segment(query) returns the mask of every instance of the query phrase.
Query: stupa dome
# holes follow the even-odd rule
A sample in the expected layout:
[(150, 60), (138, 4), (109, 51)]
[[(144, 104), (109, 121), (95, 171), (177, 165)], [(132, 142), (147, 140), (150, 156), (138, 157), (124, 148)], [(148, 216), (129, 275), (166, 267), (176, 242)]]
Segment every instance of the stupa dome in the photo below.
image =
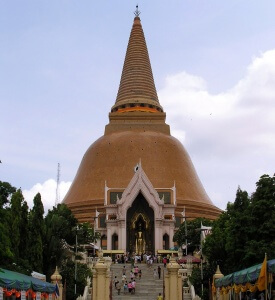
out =
[(171, 213), (172, 218), (180, 216), (185, 207), (186, 216), (191, 218), (202, 217), (213, 219), (217, 218), (222, 211), (214, 206), (205, 191), (200, 181), (189, 156), (183, 146), (177, 139), (170, 135), (170, 127), (165, 122), (166, 115), (159, 102), (155, 86), (146, 43), (140, 20), (138, 14), (134, 19), (127, 50), (117, 97), (109, 115), (110, 122), (106, 126), (104, 135), (92, 144), (86, 152), (79, 167), (78, 171), (64, 201), (81, 222), (93, 222), (97, 211), (103, 212), (108, 204), (106, 199), (109, 188), (116, 189), (122, 192), (126, 189), (134, 175), (134, 167), (140, 162), (154, 189), (173, 189), (175, 198), (175, 205), (174, 209), (175, 215)]
[(182, 213), (184, 206), (189, 217), (203, 217), (214, 219), (220, 214), (220, 210), (215, 207), (207, 195), (197, 175), (191, 160), (188, 154), (181, 143), (175, 138), (170, 135), (155, 131), (133, 131), (127, 130), (104, 135), (92, 144), (86, 152), (79, 167), (77, 174), (65, 199), (65, 203), (72, 209), (78, 219), (84, 221), (91, 221), (95, 211), (95, 207), (99, 208), (103, 206), (104, 202), (104, 193), (105, 181), (108, 186), (122, 189), (126, 188), (134, 174), (134, 166), (140, 161), (145, 172), (155, 188), (168, 187), (176, 186), (177, 212)]

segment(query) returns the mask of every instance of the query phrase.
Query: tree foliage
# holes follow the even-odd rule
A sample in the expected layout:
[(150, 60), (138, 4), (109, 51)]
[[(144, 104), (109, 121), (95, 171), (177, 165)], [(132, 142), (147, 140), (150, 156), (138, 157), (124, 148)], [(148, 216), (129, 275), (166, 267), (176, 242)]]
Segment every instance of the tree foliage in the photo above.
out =
[[(73, 290), (74, 282), (74, 263), (71, 259), (74, 257), (76, 234), (78, 235), (78, 244), (94, 242), (101, 236), (93, 230), (89, 223), (80, 224), (69, 209), (65, 204), (59, 204), (51, 210), (44, 216), (44, 209), (41, 197), (39, 193), (33, 198), (33, 206), (30, 211), (23, 195), (21, 189), (17, 189), (8, 183), (0, 181), (0, 267), (16, 271), (30, 275), (31, 271), (37, 271), (46, 274), (48, 281), (53, 273), (56, 266), (60, 266), (64, 275), (63, 280), (70, 284), (67, 290), (69, 294), (68, 298), (73, 300), (74, 296)], [(82, 294), (85, 285), (86, 277), (91, 274), (87, 266), (78, 263), (78, 275), (77, 280), (78, 294)]]
[(35, 271), (43, 273), (43, 242), (45, 234), (44, 213), (44, 209), (40, 193), (38, 193), (34, 198), (34, 203), (33, 207), (30, 212), (29, 219), (29, 238), (28, 257), (30, 264)]
[[(85, 264), (77, 263), (77, 271), (76, 282), (74, 277), (75, 271), (75, 263), (71, 260), (65, 260), (62, 262), (61, 269), (61, 274), (66, 287), (66, 299), (68, 300), (72, 300), (76, 299), (79, 295), (82, 295), (86, 284), (86, 280), (89, 275), (90, 279), (92, 276), (92, 272), (90, 268), (86, 265)], [(75, 292), (75, 283), (76, 285), (76, 295)]]
[(211, 234), (206, 240), (204, 253), (207, 255), (210, 265), (219, 264), (223, 272), (226, 274), (263, 262), (265, 252), (269, 258), (275, 258), (275, 176), (263, 175), (256, 184), (256, 191), (249, 197), (247, 193), (238, 188), (234, 203), (228, 203), (226, 211), (222, 213), (220, 217), (214, 222)]
[(47, 274), (50, 275), (54, 271), (55, 267), (61, 265), (63, 260), (67, 258), (69, 249), (69, 245), (74, 245), (75, 241), (75, 237), (74, 228), (76, 228), (77, 222), (76, 218), (74, 217), (72, 213), (65, 204), (59, 204), (51, 210), (50, 209), (45, 219), (45, 226), (46, 228), (44, 244), (44, 270), (47, 270)]
[[(203, 245), (203, 254), (207, 257), (207, 261), (203, 265), (204, 293), (203, 298), (208, 297), (207, 290), (208, 280), (211, 280), (218, 264), (221, 270), (225, 275), (254, 265), (262, 262), (266, 252), (269, 259), (275, 258), (275, 176), (263, 175), (256, 184), (256, 191), (249, 196), (247, 192), (238, 187), (234, 203), (228, 203), (225, 211), (212, 223), (212, 234), (207, 237)], [(187, 238), (190, 252), (199, 244), (199, 233), (193, 230), (200, 227), (200, 223), (199, 219), (187, 222)], [(197, 294), (201, 295), (201, 269), (195, 269), (190, 279), (194, 283)], [(185, 225), (183, 222), (173, 238), (180, 245), (185, 244)], [(204, 220), (202, 220), (203, 225), (211, 225)]]
[(14, 255), (12, 251), (12, 247), (11, 243), (9, 225), (9, 215), (7, 207), (8, 203), (9, 204), (11, 196), (16, 190), (17, 189), (9, 184), (10, 183), (0, 181), (0, 266), (7, 266), (12, 263), (12, 262)]

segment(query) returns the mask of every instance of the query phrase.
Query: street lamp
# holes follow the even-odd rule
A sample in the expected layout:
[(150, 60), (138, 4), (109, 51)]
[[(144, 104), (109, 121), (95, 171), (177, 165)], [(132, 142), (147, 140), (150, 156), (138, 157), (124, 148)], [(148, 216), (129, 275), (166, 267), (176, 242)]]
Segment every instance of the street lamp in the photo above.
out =
[[(200, 238), (201, 255), (201, 282), (201, 298), (203, 298), (203, 291), (204, 287), (203, 286), (203, 253), (202, 248), (203, 250), (202, 235)], [(195, 229), (195, 231), (199, 231), (201, 232), (201, 236), (203, 231), (208, 231), (209, 229), (210, 228), (205, 229), (207, 228), (199, 228)]]
[(185, 206), (184, 209), (182, 212), (183, 213), (181, 213), (185, 223), (185, 250), (186, 256), (188, 255), (188, 251), (187, 246), (188, 248), (187, 237), (187, 220), (186, 220), (187, 218), (185, 212)]
[[(100, 213), (97, 209), (96, 207), (95, 213), (95, 217), (93, 217), (94, 223), (93, 222), (94, 230), (94, 235), (96, 239), (97, 234), (96, 236), (97, 231), (95, 230), (98, 230), (98, 221)], [(95, 241), (94, 244), (93, 254), (95, 257)]]

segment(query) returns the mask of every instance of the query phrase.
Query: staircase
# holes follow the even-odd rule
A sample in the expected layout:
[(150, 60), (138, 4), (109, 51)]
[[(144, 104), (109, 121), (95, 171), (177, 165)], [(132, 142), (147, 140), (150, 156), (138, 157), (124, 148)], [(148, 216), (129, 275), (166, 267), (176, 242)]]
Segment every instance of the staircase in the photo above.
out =
[[(157, 299), (158, 294), (161, 293), (163, 296), (163, 274), (164, 276), (163, 270), (165, 270), (161, 264), (162, 271), (160, 279), (154, 277), (153, 272), (155, 268), (156, 270), (159, 264), (153, 264), (151, 268), (147, 267), (147, 265), (143, 263), (138, 264), (139, 269), (141, 269), (142, 273), (141, 279), (135, 277), (136, 285), (136, 289), (135, 294), (130, 294), (128, 291), (125, 295), (124, 292), (123, 287), (122, 287), (119, 295), (113, 284), (112, 289), (112, 300), (130, 300), (134, 299), (151, 300)], [(122, 271), (124, 264), (111, 264), (112, 278), (112, 282), (116, 275), (120, 283), (123, 281), (121, 281), (122, 275)], [(130, 274), (131, 264), (125, 264), (126, 268), (126, 273), (127, 281), (130, 282)]]

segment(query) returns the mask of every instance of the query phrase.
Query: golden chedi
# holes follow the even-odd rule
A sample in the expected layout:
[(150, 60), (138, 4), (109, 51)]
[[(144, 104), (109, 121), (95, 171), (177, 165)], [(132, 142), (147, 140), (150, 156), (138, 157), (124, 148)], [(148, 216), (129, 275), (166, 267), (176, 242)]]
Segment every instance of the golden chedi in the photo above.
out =
[(101, 232), (102, 237), (98, 244), (104, 249), (111, 250), (120, 250), (132, 252), (156, 252), (161, 249), (168, 249), (174, 246), (173, 235), (182, 220), (184, 207), (186, 216), (191, 218), (202, 217), (214, 219), (222, 212), (214, 206), (205, 191), (200, 181), (189, 156), (183, 146), (177, 139), (170, 135), (170, 127), (165, 122), (166, 115), (159, 102), (155, 86), (148, 52), (138, 10), (137, 10), (130, 36), (116, 101), (109, 114), (109, 123), (105, 128), (105, 134), (93, 143), (86, 152), (83, 158), (73, 182), (65, 198), (64, 202), (72, 211), (79, 221), (94, 223), (96, 230)]

